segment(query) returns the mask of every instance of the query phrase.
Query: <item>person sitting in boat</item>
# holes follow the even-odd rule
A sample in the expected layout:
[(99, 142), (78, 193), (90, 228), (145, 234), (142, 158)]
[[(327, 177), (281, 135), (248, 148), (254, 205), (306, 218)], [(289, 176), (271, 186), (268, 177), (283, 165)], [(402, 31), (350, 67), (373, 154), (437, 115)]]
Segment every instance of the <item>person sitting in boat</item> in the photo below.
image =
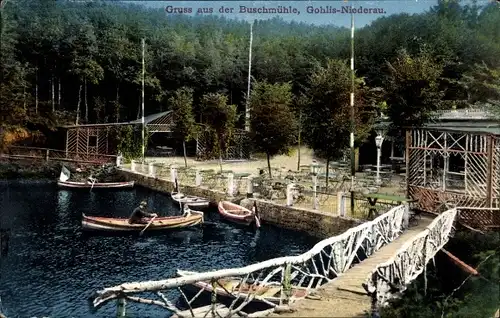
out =
[(139, 207), (135, 208), (130, 217), (129, 218), (129, 224), (148, 224), (150, 220), (146, 219), (148, 218), (157, 217), (157, 213), (149, 213), (145, 211), (147, 205), (147, 201), (142, 201), (139, 206)]

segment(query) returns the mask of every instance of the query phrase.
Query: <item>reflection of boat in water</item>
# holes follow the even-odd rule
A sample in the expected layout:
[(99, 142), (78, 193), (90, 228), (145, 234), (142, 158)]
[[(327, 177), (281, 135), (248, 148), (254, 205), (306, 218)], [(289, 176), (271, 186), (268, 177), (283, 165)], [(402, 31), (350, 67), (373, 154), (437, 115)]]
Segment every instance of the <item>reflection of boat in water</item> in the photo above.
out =
[[(82, 225), (84, 230), (112, 232), (140, 232), (145, 228), (146, 224), (130, 224), (127, 218), (93, 217), (83, 214)], [(159, 217), (155, 218), (151, 224), (147, 227), (146, 231), (157, 231), (179, 229), (190, 227), (203, 223), (203, 213), (198, 211), (189, 210), (189, 214), (181, 216), (175, 216)]]
[[(240, 277), (226, 277), (218, 280), (215, 291), (218, 296), (229, 298), (240, 298), (243, 300), (251, 294), (255, 294), (255, 299), (250, 303), (261, 303), (270, 302), (279, 305), (281, 298), (282, 285), (278, 282), (269, 282), (262, 284), (260, 283), (250, 282), (242, 284), (242, 281)], [(192, 288), (191, 292), (196, 294), (200, 289), (204, 289), (204, 293), (212, 293), (213, 289), (210, 281), (200, 281), (187, 286)], [(307, 296), (307, 289), (304, 287), (300, 287), (292, 286), (292, 299), (303, 298)], [(177, 275), (183, 277), (199, 273), (194, 271), (177, 270)], [(257, 298), (263, 299), (263, 301)]]

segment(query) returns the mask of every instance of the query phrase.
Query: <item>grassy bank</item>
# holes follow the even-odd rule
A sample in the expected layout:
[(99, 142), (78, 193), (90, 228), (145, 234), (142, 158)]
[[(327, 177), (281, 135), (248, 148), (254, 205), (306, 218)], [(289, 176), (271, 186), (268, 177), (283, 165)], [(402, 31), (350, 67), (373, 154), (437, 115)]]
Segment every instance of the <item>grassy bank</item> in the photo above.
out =
[(59, 175), (61, 170), (62, 164), (55, 162), (46, 163), (36, 162), (14, 161), (0, 161), (0, 179), (6, 179), (10, 180), (15, 179), (56, 179)]

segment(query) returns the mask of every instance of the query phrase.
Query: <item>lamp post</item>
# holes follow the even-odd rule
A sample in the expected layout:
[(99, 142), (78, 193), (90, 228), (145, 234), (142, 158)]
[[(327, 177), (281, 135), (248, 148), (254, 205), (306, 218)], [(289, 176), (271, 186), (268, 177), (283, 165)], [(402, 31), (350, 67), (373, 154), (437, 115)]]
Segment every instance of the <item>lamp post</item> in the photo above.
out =
[(375, 141), (377, 149), (377, 164), (376, 181), (377, 185), (380, 185), (381, 184), (380, 173), (380, 167), (381, 153), (381, 149), (384, 139), (381, 132), (379, 131), (376, 136)]

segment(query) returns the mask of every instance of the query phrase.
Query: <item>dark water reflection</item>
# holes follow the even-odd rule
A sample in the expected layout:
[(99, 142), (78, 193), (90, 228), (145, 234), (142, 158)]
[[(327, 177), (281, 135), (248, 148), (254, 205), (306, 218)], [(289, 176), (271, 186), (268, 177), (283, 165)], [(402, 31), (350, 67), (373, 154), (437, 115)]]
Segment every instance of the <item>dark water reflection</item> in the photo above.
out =
[[(115, 302), (102, 307), (95, 315), (88, 312), (87, 297), (95, 290), (124, 282), (173, 277), (177, 268), (198, 271), (242, 266), (280, 256), (300, 254), (312, 247), (317, 240), (299, 233), (264, 225), (259, 232), (220, 222), (214, 210), (206, 215), (207, 227), (190, 230), (178, 231), (160, 235), (139, 237), (135, 236), (101, 236), (82, 234), (81, 227), (81, 214), (127, 217), (140, 200), (147, 198), (151, 209), (162, 215), (179, 215), (178, 207), (165, 195), (138, 188), (131, 191), (113, 192), (98, 192), (58, 190), (54, 184), (31, 182), (0, 182), (0, 226), (12, 230), (8, 255), (0, 259), (0, 296), (4, 313), (9, 317), (111, 317), (116, 315)], [(166, 312), (153, 306), (128, 304), (128, 317), (167, 317)]]

